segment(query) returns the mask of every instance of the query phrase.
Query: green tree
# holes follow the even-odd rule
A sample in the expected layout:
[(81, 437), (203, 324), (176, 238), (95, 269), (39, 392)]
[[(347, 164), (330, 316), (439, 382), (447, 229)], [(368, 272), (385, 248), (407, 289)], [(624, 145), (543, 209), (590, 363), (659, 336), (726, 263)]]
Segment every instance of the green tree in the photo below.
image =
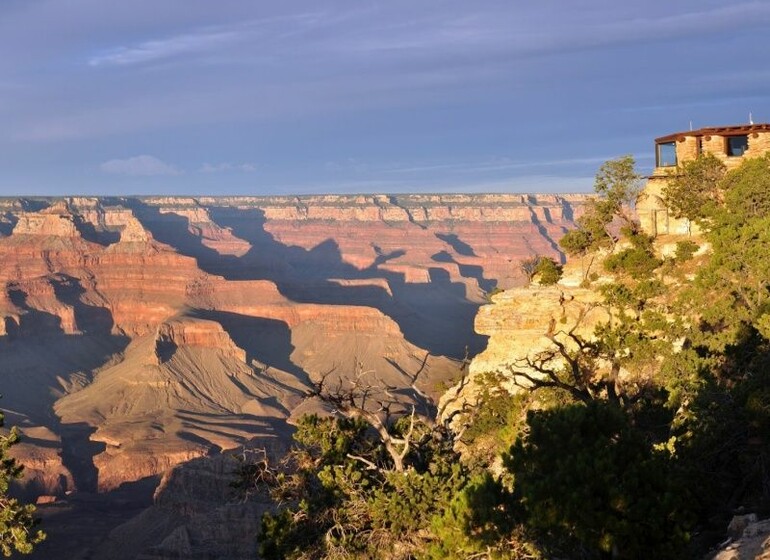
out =
[(594, 191), (604, 199), (612, 214), (619, 217), (625, 226), (631, 226), (636, 223), (627, 210), (633, 207), (643, 187), (642, 176), (636, 171), (634, 158), (630, 155), (626, 155), (619, 158), (605, 162), (600, 168), (595, 178)]
[(698, 250), (700, 246), (690, 239), (676, 242), (675, 258), (678, 263), (686, 262), (692, 258)]
[(641, 232), (626, 230), (626, 234), (631, 246), (607, 257), (604, 262), (604, 267), (607, 271), (624, 275), (637, 280), (649, 278), (655, 269), (661, 265), (662, 261), (656, 257), (651, 237)]
[(535, 269), (535, 276), (537, 276), (541, 285), (545, 285), (546, 286), (556, 284), (561, 279), (563, 272), (563, 267), (552, 258), (548, 257), (541, 257), (539, 260)]
[(272, 498), (283, 505), (278, 512), (264, 514), (260, 539), (260, 554), (264, 559), (303, 558), (414, 558), (426, 550), (434, 537), (431, 529), (434, 518), (443, 514), (468, 481), (468, 472), (445, 434), (422, 425), (418, 427), (392, 426), (393, 433), (404, 437), (403, 430), (417, 429), (422, 435), (405, 458), (404, 470), (397, 470), (377, 432), (362, 419), (307, 417), (301, 419), (295, 437), (295, 447), (287, 456), (282, 469), (263, 480), (270, 480)]
[(558, 282), (562, 275), (562, 265), (552, 258), (539, 255), (535, 255), (524, 259), (520, 263), (520, 268), (527, 278), (528, 282), (532, 282), (538, 276), (540, 285), (552, 285)]
[(590, 558), (682, 558), (692, 517), (684, 507), (687, 503), (685, 487), (678, 479), (666, 454), (655, 450), (645, 438), (642, 431), (634, 427), (626, 413), (615, 405), (598, 399), (587, 403), (530, 413), (528, 434), (517, 441), (504, 459), (515, 480), (514, 495), (526, 512), (526, 523), (551, 538), (557, 550), (560, 546), (568, 551), (581, 547)]
[(726, 168), (722, 162), (711, 153), (704, 153), (694, 160), (682, 162), (671, 175), (663, 189), (664, 201), (667, 207), (672, 210), (676, 218), (686, 218), (692, 221), (700, 221), (711, 215), (721, 202), (722, 182), (726, 173)]
[(762, 429), (770, 424), (770, 394), (767, 390), (770, 367), (770, 266), (767, 256), (770, 251), (770, 157), (748, 158), (737, 168), (727, 173), (718, 184), (719, 199), (701, 225), (711, 249), (692, 281), (683, 291), (672, 312), (688, 320), (680, 321), (674, 334), (682, 343), (681, 351), (668, 356), (661, 365), (660, 374), (671, 388), (672, 405), (678, 412), (672, 425), (672, 446), (679, 461), (688, 467), (693, 484), (703, 489), (698, 495), (702, 520), (717, 519), (724, 523), (738, 506), (763, 509), (770, 505), (767, 474), (763, 466), (770, 458), (770, 442)]
[[(35, 545), (42, 541), (45, 537), (43, 532), (35, 529), (36, 521), (33, 516), (35, 511), (35, 506), (21, 503), (16, 499), (8, 496), (11, 482), (21, 477), (23, 472), (23, 466), (9, 455), (10, 448), (19, 442), (20, 438), (15, 426), (7, 436), (0, 436), (0, 549), (5, 557), (11, 556), (14, 552), (25, 553), (30, 553)], [(0, 412), (0, 428), (4, 423), (4, 416)]]
[[(308, 395), (332, 406), (338, 417), (305, 416), (301, 419), (294, 437), (295, 445), (279, 468), (265, 476), (265, 469), (247, 466), (242, 475), (258, 478), (268, 484), (272, 497), (283, 506), (263, 517), (260, 551), (263, 558), (414, 558), (427, 548), (434, 535), (431, 530), (434, 517), (442, 515), (469, 480), (469, 471), (454, 448), (454, 434), (449, 428), (449, 420), (439, 423), (416, 413), (416, 407), (407, 407), (382, 382), (368, 383), (367, 372), (358, 372), (349, 383), (326, 374)], [(253, 486), (247, 479), (240, 486)]]
[[(747, 219), (760, 218), (770, 215), (770, 153), (765, 156), (747, 159), (737, 168), (726, 174), (720, 184), (721, 189), (724, 193), (724, 203), (722, 210)], [(720, 221), (724, 222), (724, 218)]]
[[(589, 202), (583, 214), (576, 220), (577, 228), (566, 233), (559, 243), (568, 255), (582, 257), (601, 249), (614, 249), (619, 237), (611, 230), (610, 225), (617, 219), (621, 226), (637, 231), (638, 227), (628, 210), (633, 206), (642, 188), (642, 178), (635, 170), (635, 163), (632, 156), (628, 155), (604, 163), (600, 168), (595, 179), (594, 189), (598, 196)], [(583, 271), (584, 279), (587, 279), (593, 259)]]

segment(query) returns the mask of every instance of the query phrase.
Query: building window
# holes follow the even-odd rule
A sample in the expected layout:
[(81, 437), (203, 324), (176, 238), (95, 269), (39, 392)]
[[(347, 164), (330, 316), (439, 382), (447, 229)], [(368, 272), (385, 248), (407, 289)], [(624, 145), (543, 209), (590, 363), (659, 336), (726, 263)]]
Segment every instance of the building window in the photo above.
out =
[(697, 152), (698, 156), (702, 155), (704, 150), (703, 149), (703, 137), (698, 135), (697, 140)]
[(748, 135), (742, 135), (740, 136), (735, 136), (727, 137), (727, 155), (735, 157), (744, 155), (748, 148)]
[(669, 167), (677, 165), (676, 148), (675, 142), (669, 142), (657, 144), (656, 163), (657, 167)]

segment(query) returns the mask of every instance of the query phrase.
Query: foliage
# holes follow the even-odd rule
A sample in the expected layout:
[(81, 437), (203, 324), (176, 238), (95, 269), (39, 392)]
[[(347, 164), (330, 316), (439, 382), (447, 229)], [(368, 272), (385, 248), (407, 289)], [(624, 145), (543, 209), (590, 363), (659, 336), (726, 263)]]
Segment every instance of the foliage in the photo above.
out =
[(665, 454), (654, 449), (639, 430), (635, 429), (626, 413), (614, 404), (595, 400), (590, 402), (530, 414), (528, 436), (518, 439), (504, 460), (515, 478), (515, 496), (525, 510), (528, 525), (574, 550), (576, 542), (590, 556), (597, 552), (621, 558), (680, 558), (687, 540), (688, 514), (682, 510), (686, 502), (684, 489), (677, 479)]
[[(692, 257), (699, 245), (689, 240), (678, 244), (676, 258), (665, 263), (672, 278), (655, 277), (663, 262), (656, 257), (651, 239), (628, 227), (624, 233), (630, 245), (604, 259), (605, 269), (616, 277), (599, 289), (608, 320), (596, 326), (593, 337), (578, 335), (577, 324), (548, 332), (554, 347), (511, 370), (531, 391), (558, 390), (574, 402), (555, 407), (530, 409), (526, 429), (513, 447), (506, 463), (515, 481), (513, 500), (525, 505), (527, 526), (539, 529), (538, 540), (547, 551), (577, 551), (584, 557), (679, 557), (696, 555), (697, 541), (684, 550), (688, 535), (697, 529), (703, 535), (723, 528), (735, 508), (761, 509), (770, 506), (770, 442), (766, 436), (770, 418), (770, 307), (770, 157), (747, 160), (742, 166), (696, 191), (710, 196), (707, 212), (698, 216), (710, 249), (691, 283), (677, 268)], [(643, 501), (647, 491), (662, 496), (658, 503)], [(691, 504), (687, 512), (678, 509), (683, 502)], [(616, 503), (633, 505), (617, 511)], [(624, 485), (629, 477), (636, 485)], [(540, 376), (527, 376), (534, 369)]]
[(535, 255), (524, 259), (520, 263), (520, 268), (530, 283), (537, 276), (541, 285), (552, 285), (557, 283), (561, 278), (563, 271), (563, 267), (552, 258), (539, 255)]
[(717, 207), (722, 197), (720, 184), (726, 173), (726, 166), (716, 157), (710, 153), (703, 153), (697, 159), (683, 162), (677, 167), (675, 172), (670, 176), (663, 190), (664, 201), (667, 207), (671, 209), (677, 218), (686, 218), (692, 221), (700, 221), (710, 216)]
[(539, 261), (535, 270), (535, 275), (539, 277), (540, 284), (546, 286), (556, 284), (561, 279), (563, 272), (563, 267), (552, 258), (548, 257), (542, 257)]
[[(408, 469), (396, 471), (378, 435), (362, 419), (306, 417), (301, 420), (294, 438), (296, 445), (272, 485), (272, 496), (286, 505), (277, 512), (265, 514), (262, 524), (260, 554), (265, 558), (313, 558), (374, 557), (408, 558), (425, 549), (434, 517), (443, 513), (468, 480), (468, 471), (452, 449), (447, 435), (422, 425), (420, 443), (407, 458)], [(391, 429), (398, 431), (404, 428), (395, 425)]]
[(675, 258), (678, 263), (682, 263), (691, 259), (695, 254), (699, 248), (699, 245), (695, 242), (691, 240), (684, 240), (676, 242)]
[(494, 478), (487, 472), (482, 472), (471, 479), (461, 492), (455, 495), (443, 515), (434, 517), (431, 528), (436, 537), (422, 556), (432, 560), (455, 559), (459, 560), (477, 556), (495, 559), (540, 558), (539, 551), (526, 531), (521, 525), (522, 511), (512, 499), (509, 491), (499, 480)]
[(606, 271), (626, 275), (636, 280), (642, 280), (651, 276), (653, 271), (661, 265), (661, 261), (655, 255), (651, 237), (639, 232), (629, 232), (628, 238), (631, 243), (631, 247), (609, 256), (604, 261), (604, 267)]
[[(566, 233), (558, 243), (568, 255), (581, 257), (601, 249), (613, 249), (619, 237), (610, 231), (610, 225), (617, 219), (623, 226), (636, 230), (636, 224), (627, 211), (634, 203), (642, 188), (641, 177), (635, 170), (633, 157), (628, 155), (603, 163), (596, 176), (594, 187), (598, 197), (589, 202), (582, 216), (577, 219), (577, 228)], [(590, 264), (584, 271), (584, 279), (589, 277)]]
[(630, 224), (633, 220), (625, 213), (625, 209), (634, 205), (642, 189), (642, 177), (636, 172), (634, 158), (630, 155), (626, 155), (619, 158), (605, 162), (600, 168), (596, 175), (594, 188), (596, 193), (604, 199), (615, 214), (619, 215), (626, 225)]
[[(611, 279), (596, 289), (597, 297), (579, 313), (552, 319), (544, 335), (549, 345), (510, 365), (507, 371), (478, 379), (477, 403), (462, 414), (457, 434), (444, 423), (405, 412), (391, 416), (391, 406), (378, 401), (380, 416), (363, 411), (361, 396), (371, 403), (369, 390), (352, 395), (327, 394), (326, 400), (346, 418), (303, 418), (295, 436), (296, 446), (279, 470), (266, 476), (264, 468), (249, 471), (271, 485), (271, 494), (282, 506), (263, 519), (262, 553), (265, 558), (615, 558), (697, 558), (722, 532), (735, 509), (770, 510), (770, 302), (770, 157), (751, 160), (721, 177), (719, 167), (704, 159), (681, 173), (696, 195), (709, 203), (697, 218), (711, 251), (699, 258), (697, 271), (689, 261), (700, 246), (692, 240), (678, 242), (675, 259), (658, 260), (652, 238), (641, 233), (625, 213), (638, 185), (630, 157), (607, 163), (597, 176), (597, 199), (561, 245), (572, 254), (584, 255), (601, 248), (616, 249), (603, 262)], [(586, 316), (599, 307), (603, 318), (588, 330)], [(528, 269), (534, 279), (542, 261), (539, 257)], [(625, 241), (619, 245), (618, 222)]]
[(566, 233), (559, 242), (560, 247), (569, 255), (578, 256), (586, 254), (594, 244), (594, 239), (595, 233), (588, 230), (582, 221), (578, 222), (579, 227)]
[(720, 186), (724, 193), (724, 205), (721, 210), (731, 213), (735, 216), (739, 216), (751, 219), (767, 216), (770, 212), (770, 153), (762, 157), (746, 159), (742, 165), (728, 173), (724, 178)]
[[(33, 529), (37, 523), (33, 516), (36, 508), (32, 505), (26, 505), (8, 496), (11, 481), (22, 477), (23, 467), (15, 459), (8, 454), (10, 448), (21, 440), (15, 426), (7, 436), (0, 436), (0, 549), (5, 557), (11, 556), (14, 552), (25, 553), (30, 553), (35, 545), (41, 542), (45, 537), (43, 531)], [(4, 418), (0, 412), (0, 427), (2, 427)]]

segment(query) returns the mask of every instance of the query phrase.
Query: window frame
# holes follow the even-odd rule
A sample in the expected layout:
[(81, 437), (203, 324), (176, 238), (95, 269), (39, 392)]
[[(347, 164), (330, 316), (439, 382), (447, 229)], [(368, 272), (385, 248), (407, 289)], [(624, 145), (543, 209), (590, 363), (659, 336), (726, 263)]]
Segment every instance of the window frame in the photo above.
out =
[[(676, 147), (676, 141), (666, 142), (656, 143), (656, 167), (676, 167), (678, 164), (678, 157)], [(665, 146), (669, 146), (673, 148), (673, 163), (668, 163), (664, 165), (662, 154), (662, 148)]]
[[(727, 157), (743, 157), (749, 149), (749, 137), (747, 133), (743, 135), (733, 135), (725, 137), (725, 153)], [(744, 139), (745, 141), (743, 149), (740, 153), (734, 153), (733, 147), (731, 145), (731, 141), (737, 139)]]

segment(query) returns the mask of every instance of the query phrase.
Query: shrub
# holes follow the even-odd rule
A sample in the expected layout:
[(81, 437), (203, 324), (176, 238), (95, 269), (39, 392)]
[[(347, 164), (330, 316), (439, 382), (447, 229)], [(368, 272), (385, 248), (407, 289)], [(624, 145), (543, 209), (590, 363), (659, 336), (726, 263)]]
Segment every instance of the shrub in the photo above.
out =
[(535, 270), (535, 275), (539, 277), (539, 281), (541, 285), (552, 285), (557, 283), (561, 279), (563, 272), (563, 267), (550, 257), (544, 257), (540, 258)]
[(676, 261), (681, 263), (690, 260), (698, 249), (699, 245), (691, 240), (683, 240), (676, 243), (675, 257)]

